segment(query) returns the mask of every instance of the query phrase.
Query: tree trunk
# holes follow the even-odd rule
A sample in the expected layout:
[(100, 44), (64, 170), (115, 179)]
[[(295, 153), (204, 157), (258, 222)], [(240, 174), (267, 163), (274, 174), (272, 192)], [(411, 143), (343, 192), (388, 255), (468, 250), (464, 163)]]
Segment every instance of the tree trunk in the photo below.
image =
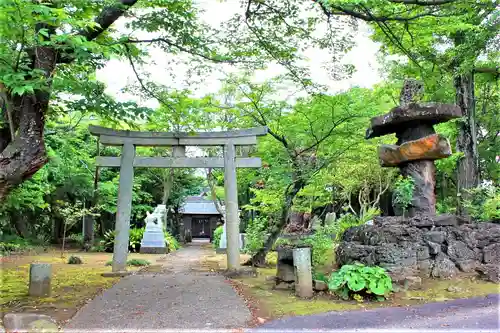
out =
[[(455, 78), (456, 100), (457, 105), (462, 109), (463, 115), (463, 121), (458, 123), (457, 151), (462, 152), (464, 156), (459, 159), (457, 167), (457, 190), (463, 200), (468, 198), (466, 190), (475, 187), (479, 184), (479, 170), (477, 144), (477, 135), (475, 117), (474, 84), (474, 77), (472, 72), (467, 74), (459, 75)], [(468, 213), (464, 209), (462, 204), (459, 204), (459, 213), (464, 214)]]
[(217, 211), (223, 216), (225, 221), (225, 212), (222, 208), (222, 206), (218, 198), (217, 199), (216, 191), (215, 182), (214, 178), (212, 174), (212, 170), (210, 167), (207, 172), (207, 182), (210, 188), (211, 194), (211, 196)]
[[(46, 81), (42, 88), (20, 96), (13, 96), (7, 91), (3, 94), (4, 102), (9, 104), (3, 109), (13, 111), (12, 117), (8, 117), (11, 128), (5, 123), (0, 129), (0, 201), (4, 200), (10, 191), (25, 180), (29, 178), (48, 162), (43, 135), (45, 121), (44, 117), (48, 108), (52, 79), (57, 62), (68, 63), (74, 60), (73, 48), (69, 47), (63, 51), (50, 46), (37, 46), (27, 52), (32, 55), (30, 59), (24, 59), (29, 61), (29, 67), (42, 73)], [(106, 6), (96, 18), (96, 25), (80, 31), (79, 35), (90, 41), (96, 38), (125, 13), (127, 9), (135, 4), (138, 0), (121, 0), (110, 6)], [(37, 23), (34, 32), (37, 36), (42, 29), (47, 29), (50, 34), (54, 34), (58, 27), (44, 23)], [(17, 131), (15, 137), (11, 135)], [(4, 115), (4, 120), (9, 115)], [(27, 80), (32, 79), (26, 76)], [(45, 41), (51, 39), (47, 37)]]
[(172, 168), (164, 171), (163, 184), (163, 190), (162, 205), (166, 205), (170, 196), (171, 191), (173, 186), (174, 178), (174, 169)]
[(10, 212), (10, 218), (13, 225), (18, 235), (23, 238), (27, 238), (29, 237), (29, 233), (27, 229), (26, 219), (21, 215), (16, 212)]
[[(12, 189), (30, 177), (48, 162), (43, 136), (44, 124), (44, 115), (48, 107), (49, 95), (47, 92), (37, 91), (32, 94), (14, 98), (14, 111), (19, 114), (19, 129), (13, 141), (8, 142), (7, 146), (1, 147), (0, 160), (0, 201), (4, 200), (5, 198)], [(49, 49), (39, 48), (41, 53), (46, 55), (48, 61), (55, 58), (55, 54)], [(2, 142), (6, 143), (7, 139)]]
[(265, 266), (265, 259), (267, 254), (270, 250), (285, 227), (289, 218), (293, 201), (295, 197), (298, 193), (305, 185), (305, 183), (301, 181), (296, 181), (291, 189), (286, 191), (285, 196), (285, 201), (283, 206), (281, 215), (280, 219), (277, 223), (272, 226), (271, 232), (269, 237), (266, 241), (263, 248), (262, 248), (249, 259), (244, 265), (249, 266), (261, 267)]

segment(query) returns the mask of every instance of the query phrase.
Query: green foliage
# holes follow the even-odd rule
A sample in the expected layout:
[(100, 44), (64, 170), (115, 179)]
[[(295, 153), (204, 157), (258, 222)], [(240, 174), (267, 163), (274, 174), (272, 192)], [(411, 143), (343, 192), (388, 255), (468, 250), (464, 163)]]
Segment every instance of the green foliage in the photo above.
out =
[[(149, 266), (151, 263), (148, 261), (144, 259), (131, 259), (127, 261), (127, 266)], [(107, 261), (109, 262), (106, 262), (105, 266), (112, 266), (112, 261)]]
[(0, 253), (5, 254), (13, 253), (17, 252), (21, 252), (29, 250), (34, 246), (39, 244), (38, 242), (31, 239), (27, 239), (20, 237), (16, 235), (7, 235), (3, 234), (5, 235), (1, 235), (0, 242)]
[(127, 265), (130, 266), (149, 266), (151, 263), (148, 261), (144, 259), (131, 259), (127, 261)]
[(19, 252), (23, 247), (23, 246), (19, 244), (13, 243), (0, 242), (0, 253), (3, 254), (9, 254), (13, 252)]
[(75, 242), (74, 243), (82, 245), (83, 243), (83, 236), (80, 232), (80, 234), (71, 234), (65, 238), (69, 241)]
[(327, 264), (328, 260), (333, 260), (332, 256), (334, 249), (334, 242), (332, 238), (333, 228), (329, 226), (325, 226), (319, 228), (313, 235), (303, 240), (303, 244), (304, 243), (312, 247), (312, 263), (313, 269), (323, 265)]
[(246, 254), (247, 253), (253, 255), (263, 247), (266, 238), (267, 218), (263, 216), (259, 216), (250, 221), (245, 231), (246, 235), (246, 242), (244, 250)]
[(322, 281), (326, 283), (328, 283), (328, 279), (330, 279), (325, 274), (318, 272), (314, 272), (313, 275), (313, 280), (317, 280)]
[(83, 264), (83, 262), (81, 258), (76, 256), (73, 256), (73, 255), (68, 258), (68, 262), (66, 263), (71, 264)]
[(164, 231), (164, 237), (167, 247), (168, 245), (169, 252), (172, 252), (178, 250), (180, 247), (180, 245), (177, 239), (173, 236), (168, 231)]
[(467, 192), (471, 195), (471, 199), (465, 201), (465, 206), (470, 215), (475, 219), (479, 221), (489, 222), (500, 221), (500, 187), (493, 185), (486, 185), (471, 189)]
[(291, 246), (292, 244), (292, 242), (288, 239), (282, 238), (278, 238), (274, 244), (273, 243), (272, 250), (275, 251), (278, 247), (282, 246), (286, 247), (287, 246)]
[(225, 228), (221, 225), (222, 226), (218, 226), (214, 231), (213, 240), (213, 247), (216, 249), (218, 249), (220, 245), (221, 238), (223, 233), (223, 228)]
[(357, 299), (368, 297), (373, 297), (379, 300), (384, 300), (392, 291), (392, 281), (390, 277), (383, 268), (376, 266), (367, 266), (357, 263), (352, 265), (344, 265), (337, 271), (332, 273), (328, 281), (328, 288), (344, 299), (346, 300), (350, 298)]
[(136, 228), (134, 229), (130, 229), (129, 234), (129, 248), (132, 252), (136, 252), (139, 250), (145, 229), (146, 228)]
[(116, 231), (114, 230), (109, 230), (104, 233), (104, 247), (106, 252), (113, 252), (114, 244), (114, 240), (116, 235)]
[(371, 215), (366, 215), (360, 218), (350, 213), (346, 213), (339, 218), (332, 222), (330, 229), (335, 235), (335, 241), (336, 243), (340, 242), (345, 231), (350, 228), (364, 224), (377, 214)]
[(90, 248), (90, 252), (105, 252), (106, 250), (106, 246), (105, 248), (104, 242), (99, 242), (98, 244), (93, 246)]
[(394, 198), (393, 203), (399, 207), (403, 210), (403, 215), (406, 210), (410, 207), (413, 197), (414, 190), (415, 188), (414, 179), (410, 177), (399, 176), (394, 186)]

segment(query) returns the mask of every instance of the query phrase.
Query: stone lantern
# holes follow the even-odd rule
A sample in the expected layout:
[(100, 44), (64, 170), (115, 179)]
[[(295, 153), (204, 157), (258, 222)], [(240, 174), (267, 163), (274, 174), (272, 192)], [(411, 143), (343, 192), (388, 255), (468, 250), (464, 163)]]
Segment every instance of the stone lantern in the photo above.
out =
[(434, 160), (449, 157), (452, 153), (450, 144), (448, 139), (434, 131), (433, 125), (451, 120), (462, 116), (461, 108), (455, 105), (435, 103), (416, 103), (416, 95), (423, 90), (423, 83), (409, 78), (405, 83), (401, 92), (400, 105), (394, 108), (387, 114), (372, 118), (370, 126), (367, 130), (366, 139), (382, 136), (395, 133), (398, 140), (395, 145), (381, 145), (378, 150), (380, 164), (384, 167), (399, 167), (402, 175), (412, 177), (414, 181), (415, 187), (409, 215), (421, 214), (426, 215), (436, 215), (435, 180), (435, 169)]

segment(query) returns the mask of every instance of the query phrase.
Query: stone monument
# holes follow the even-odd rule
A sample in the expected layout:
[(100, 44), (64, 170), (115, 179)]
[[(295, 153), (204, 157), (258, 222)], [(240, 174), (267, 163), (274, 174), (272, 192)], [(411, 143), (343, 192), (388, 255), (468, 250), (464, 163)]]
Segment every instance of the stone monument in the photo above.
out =
[(398, 166), (403, 175), (412, 177), (416, 183), (410, 210), (410, 216), (396, 216), (374, 217), (373, 223), (350, 228), (343, 233), (342, 239), (336, 250), (336, 258), (338, 266), (359, 262), (372, 266), (376, 265), (385, 268), (395, 283), (417, 286), (421, 283), (421, 278), (451, 278), (461, 273), (474, 273), (493, 282), (500, 282), (500, 225), (493, 223), (467, 223), (469, 220), (453, 215), (436, 215), (435, 200), (435, 169), (434, 160), (447, 157), (451, 154), (451, 148), (447, 139), (435, 133), (432, 125), (462, 116), (461, 109), (454, 105), (431, 103), (415, 103), (415, 99), (423, 89), (423, 84), (415, 80), (407, 80), (401, 94), (400, 105), (385, 115), (372, 118), (366, 137), (371, 138), (396, 132), (397, 145), (382, 145), (379, 149), (380, 164), (385, 167)]
[[(216, 249), (216, 253), (223, 254), (221, 253), (226, 253), (227, 245), (227, 240), (226, 225), (224, 222), (223, 227), (223, 232), (221, 235), (220, 243), (219, 244), (219, 248)], [(245, 234), (241, 233), (238, 234), (239, 240), (239, 248), (241, 251), (244, 247), (245, 243)]]
[(297, 296), (304, 298), (308, 298), (313, 296), (313, 286), (311, 252), (311, 248), (307, 247), (297, 248), (293, 249), (293, 260), (295, 275), (295, 292)]
[(385, 135), (395, 133), (398, 140), (395, 145), (381, 145), (378, 152), (380, 162), (383, 167), (399, 167), (402, 175), (413, 178), (415, 185), (413, 199), (409, 211), (410, 215), (423, 214), (435, 215), (436, 211), (435, 186), (435, 169), (434, 160), (445, 158), (451, 155), (451, 147), (447, 138), (435, 132), (433, 125), (451, 120), (462, 116), (461, 108), (455, 105), (435, 103), (416, 103), (423, 90), (423, 83), (409, 78), (404, 84), (400, 97), (400, 105), (392, 109), (389, 113), (371, 119), (371, 124), (366, 133), (367, 139)]
[(29, 276), (29, 288), (28, 293), (30, 296), (41, 297), (45, 297), (50, 296), (51, 292), (52, 266), (51, 264), (45, 263), (33, 263), (30, 265)]
[(141, 243), (140, 253), (147, 253), (162, 254), (166, 253), (168, 248), (166, 245), (164, 237), (163, 225), (166, 215), (166, 205), (158, 205), (151, 215), (148, 211), (146, 219), (145, 217), (146, 226), (144, 234)]

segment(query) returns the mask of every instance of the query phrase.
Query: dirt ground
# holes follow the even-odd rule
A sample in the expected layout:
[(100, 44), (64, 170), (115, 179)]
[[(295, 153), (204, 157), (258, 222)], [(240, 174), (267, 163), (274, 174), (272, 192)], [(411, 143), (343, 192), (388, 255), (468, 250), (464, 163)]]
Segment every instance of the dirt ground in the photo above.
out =
[[(112, 253), (89, 253), (73, 251), (66, 252), (64, 259), (56, 248), (40, 254), (12, 255), (0, 257), (0, 307), (1, 317), (7, 312), (35, 312), (50, 315), (60, 323), (72, 317), (79, 308), (90, 300), (101, 291), (110, 287), (120, 279), (118, 278), (105, 278), (100, 275), (111, 270), (110, 266), (104, 265), (112, 259)], [(29, 270), (30, 263), (52, 263), (52, 293), (50, 297), (36, 298), (28, 296)], [(161, 260), (166, 255), (138, 254), (129, 254), (129, 259), (144, 259), (149, 261), (153, 267), (157, 260)], [(66, 263), (71, 254), (80, 257), (83, 261), (82, 265), (71, 265)], [(140, 267), (128, 267), (131, 271), (140, 269)]]

